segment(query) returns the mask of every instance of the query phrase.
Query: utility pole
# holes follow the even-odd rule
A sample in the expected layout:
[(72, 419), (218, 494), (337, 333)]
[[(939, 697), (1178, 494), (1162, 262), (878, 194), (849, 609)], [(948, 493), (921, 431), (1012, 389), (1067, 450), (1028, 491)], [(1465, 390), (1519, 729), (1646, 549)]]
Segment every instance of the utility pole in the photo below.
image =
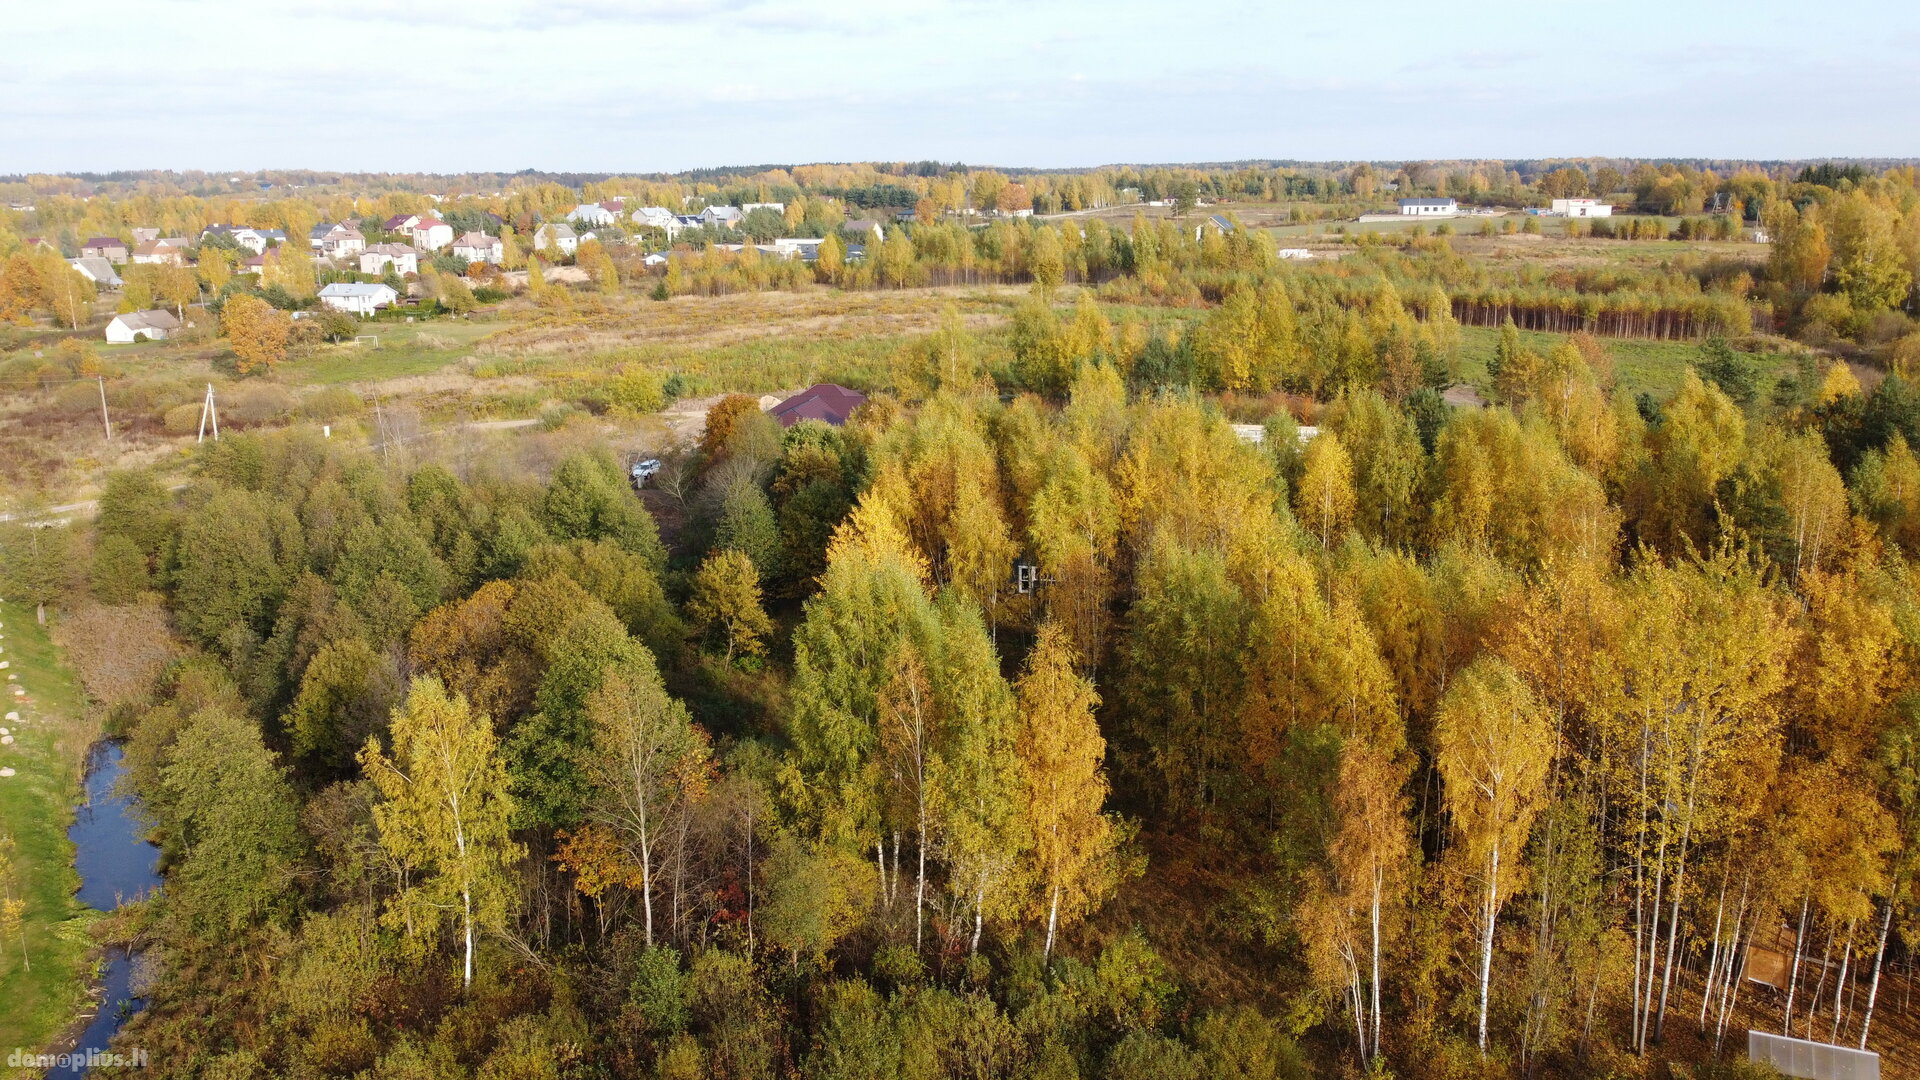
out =
[(106, 440), (111, 441), (112, 433), (108, 411), (107, 402), (104, 391), (104, 377), (97, 374), (104, 432)]
[(204, 442), (208, 428), (209, 420), (211, 420), (212, 434), (215, 441), (219, 439), (217, 412), (213, 387), (208, 382), (206, 389), (197, 443)]

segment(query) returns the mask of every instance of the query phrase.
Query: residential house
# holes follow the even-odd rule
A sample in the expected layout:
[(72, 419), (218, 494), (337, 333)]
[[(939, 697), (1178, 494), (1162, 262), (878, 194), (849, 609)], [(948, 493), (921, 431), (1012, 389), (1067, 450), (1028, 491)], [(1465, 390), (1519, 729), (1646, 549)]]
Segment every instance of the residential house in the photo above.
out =
[(706, 206), (698, 216), (700, 223), (720, 227), (736, 227), (744, 215), (738, 206)]
[(470, 263), (477, 262), (496, 264), (502, 263), (504, 256), (503, 242), (500, 238), (477, 232), (467, 232), (453, 242), (451, 253), (454, 258), (466, 260)]
[(534, 235), (534, 249), (541, 250), (556, 249), (567, 255), (572, 255), (577, 249), (580, 239), (572, 227), (564, 223), (550, 223), (539, 226)]
[(420, 215), (412, 214), (399, 214), (386, 219), (382, 224), (382, 230), (389, 233), (410, 233), (414, 227), (421, 219)]
[(94, 237), (80, 247), (80, 257), (104, 259), (115, 265), (125, 265), (129, 260), (131, 252), (126, 243), (116, 238), (106, 237)]
[(767, 413), (787, 428), (803, 420), (818, 420), (833, 426), (843, 426), (856, 408), (866, 403), (867, 395), (836, 384), (816, 384), (769, 409)]
[(181, 237), (166, 238), (163, 237), (139, 246), (132, 254), (131, 261), (136, 264), (160, 264), (180, 266), (187, 265), (186, 251), (192, 244), (187, 238)]
[(329, 259), (355, 256), (366, 249), (365, 237), (357, 228), (347, 224), (328, 224), (324, 223), (313, 228), (310, 232), (309, 242), (311, 247)]
[(770, 210), (776, 213), (784, 214), (785, 204), (781, 202), (763, 202), (759, 203), (750, 203), (742, 204), (740, 209), (743, 216), (756, 210), (763, 209)]
[(55, 244), (43, 237), (35, 236), (26, 238), (23, 243), (27, 248), (34, 249), (59, 250)]
[(1195, 241), (1201, 240), (1205, 232), (1209, 229), (1221, 235), (1234, 231), (1235, 226), (1231, 221), (1222, 215), (1210, 215), (1195, 228)]
[(155, 240), (159, 238), (161, 229), (153, 227), (135, 227), (131, 229), (132, 242), (135, 246)]
[(413, 248), (423, 252), (435, 252), (452, 244), (454, 240), (452, 227), (439, 219), (429, 216), (417, 218), (410, 229)]
[(619, 215), (604, 203), (578, 204), (568, 215), (568, 220), (577, 223), (595, 226), (611, 225), (615, 223)]
[(182, 324), (172, 312), (156, 309), (117, 315), (105, 328), (105, 340), (110, 343), (129, 344), (141, 339), (162, 340)]
[(1454, 216), (1458, 211), (1457, 201), (1449, 196), (1444, 198), (1411, 198), (1398, 200), (1399, 214), (1403, 216)]
[(237, 245), (256, 254), (263, 254), (269, 247), (286, 242), (286, 236), (283, 230), (261, 229), (229, 225), (213, 225), (204, 230), (201, 235), (202, 240), (212, 237), (221, 236), (229, 238)]
[(334, 310), (364, 316), (370, 316), (380, 309), (397, 303), (398, 293), (388, 285), (377, 283), (332, 283), (319, 290), (318, 297), (321, 303)]
[(94, 256), (84, 256), (69, 261), (69, 265), (75, 270), (102, 289), (119, 289), (123, 283), (112, 262), (105, 258)]
[(641, 226), (659, 228), (667, 231), (670, 235), (678, 230), (677, 216), (664, 207), (647, 206), (638, 208), (631, 213), (632, 221)]
[(419, 273), (418, 252), (408, 244), (377, 244), (369, 247), (359, 255), (360, 272), (364, 274), (377, 275), (386, 273), (389, 268), (396, 274), (402, 276)]
[(239, 273), (259, 275), (263, 273), (267, 261), (267, 257), (263, 254), (249, 257), (235, 264), (234, 272)]
[(842, 231), (860, 236), (864, 239), (870, 238), (872, 242), (883, 242), (885, 238), (885, 230), (881, 222), (871, 219), (853, 219), (845, 222), (842, 226)]
[(643, 265), (649, 269), (666, 266), (670, 258), (663, 252), (653, 252), (645, 255), (642, 260)]

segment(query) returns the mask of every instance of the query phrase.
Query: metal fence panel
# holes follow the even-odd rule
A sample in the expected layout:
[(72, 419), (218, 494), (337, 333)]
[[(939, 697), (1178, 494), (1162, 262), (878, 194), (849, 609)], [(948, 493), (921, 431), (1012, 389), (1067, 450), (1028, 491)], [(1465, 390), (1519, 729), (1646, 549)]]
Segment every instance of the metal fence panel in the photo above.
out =
[(1879, 1080), (1879, 1055), (1875, 1053), (1756, 1031), (1749, 1031), (1748, 1054), (1751, 1060), (1769, 1064), (1785, 1075), (1813, 1080)]

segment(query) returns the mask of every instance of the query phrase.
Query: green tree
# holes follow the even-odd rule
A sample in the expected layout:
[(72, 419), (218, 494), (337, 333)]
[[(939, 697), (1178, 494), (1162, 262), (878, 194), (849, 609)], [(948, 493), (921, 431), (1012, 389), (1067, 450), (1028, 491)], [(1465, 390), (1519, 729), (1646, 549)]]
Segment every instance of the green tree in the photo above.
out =
[(214, 936), (237, 931), (287, 909), (302, 847), (297, 825), (297, 805), (283, 769), (263, 743), (258, 727), (244, 718), (217, 707), (197, 713), (175, 740), (162, 773), (172, 827), (169, 845), (179, 853), (164, 893), (168, 907), (181, 913), (200, 934)]

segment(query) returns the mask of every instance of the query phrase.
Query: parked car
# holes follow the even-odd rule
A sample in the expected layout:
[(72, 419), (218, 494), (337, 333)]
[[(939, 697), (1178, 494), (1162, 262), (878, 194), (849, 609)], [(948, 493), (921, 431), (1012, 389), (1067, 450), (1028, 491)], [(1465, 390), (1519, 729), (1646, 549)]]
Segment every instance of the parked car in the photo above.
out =
[(633, 485), (636, 490), (643, 488), (648, 480), (662, 469), (662, 462), (656, 458), (650, 458), (639, 461), (631, 467), (630, 474)]

